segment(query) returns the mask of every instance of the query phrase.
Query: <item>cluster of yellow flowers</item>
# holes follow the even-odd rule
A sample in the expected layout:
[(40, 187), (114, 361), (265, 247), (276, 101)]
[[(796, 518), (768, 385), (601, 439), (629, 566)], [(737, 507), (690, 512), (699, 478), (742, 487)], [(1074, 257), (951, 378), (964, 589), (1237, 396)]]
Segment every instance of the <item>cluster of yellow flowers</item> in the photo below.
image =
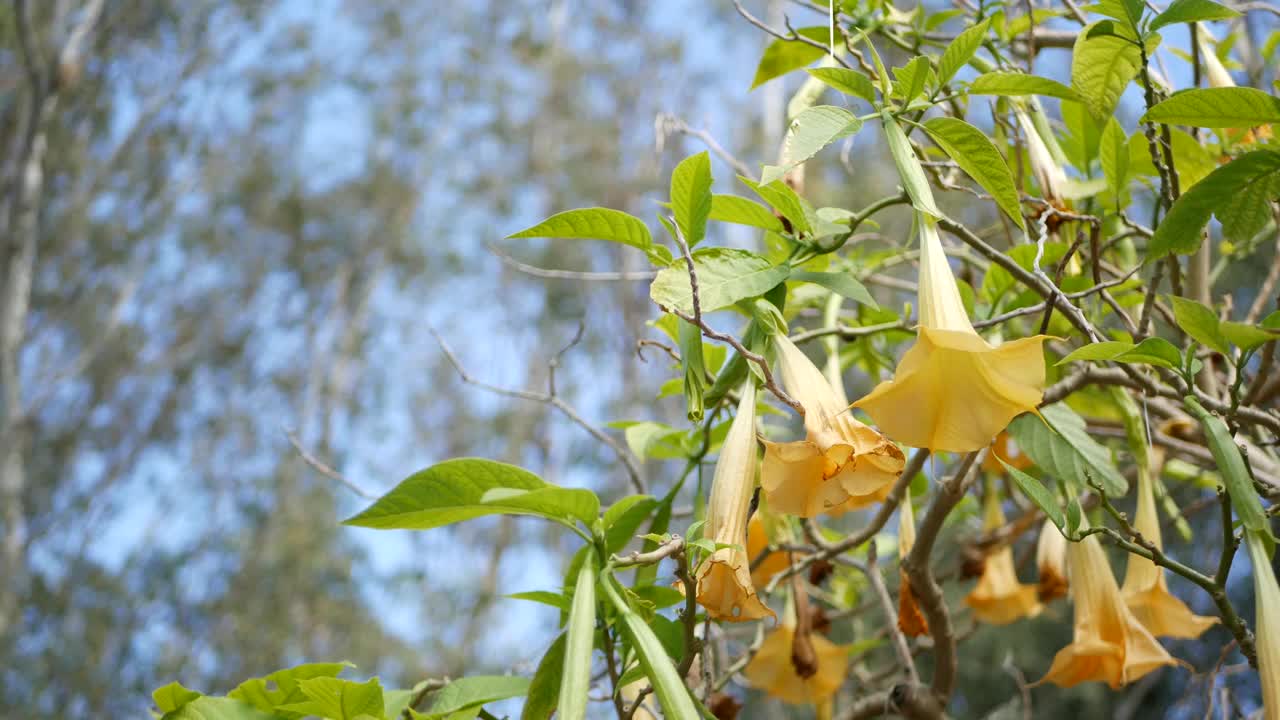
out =
[[(933, 220), (920, 214), (921, 255), (918, 338), (902, 358), (893, 377), (853, 404), (788, 338), (780, 334), (772, 338), (784, 387), (804, 408), (805, 439), (789, 442), (758, 440), (755, 427), (756, 389), (752, 379), (741, 388), (738, 409), (716, 465), (705, 535), (721, 546), (696, 568), (697, 600), (714, 620), (749, 621), (775, 615), (760, 596), (766, 584), (791, 564), (790, 553), (777, 551), (762, 557), (770, 545), (764, 522), (748, 508), (758, 477), (768, 511), (808, 518), (824, 513), (835, 515), (884, 501), (903, 471), (906, 458), (897, 443), (931, 451), (970, 452), (996, 444), (991, 451), (1016, 466), (1029, 460), (1011, 457), (1004, 429), (1017, 414), (1034, 411), (1044, 396), (1044, 335), (991, 345), (975, 331), (967, 315)], [(1003, 625), (1039, 613), (1044, 603), (1066, 594), (1070, 577), (1075, 613), (1073, 642), (1058, 653), (1043, 681), (1068, 687), (1084, 681), (1104, 681), (1114, 689), (1165, 665), (1177, 664), (1154, 636), (1197, 637), (1217, 620), (1195, 615), (1167, 590), (1164, 572), (1145, 557), (1131, 556), (1122, 589), (1095, 535), (1069, 543), (1056, 526), (1046, 521), (1037, 546), (1040, 585), (1023, 585), (1017, 578), (1012, 551), (1007, 542), (987, 552), (980, 580), (965, 600), (980, 622)], [(845, 649), (814, 633), (792, 604), (745, 669), (746, 678), (755, 686), (784, 701), (827, 707), (848, 670)], [(1161, 542), (1149, 472), (1143, 467), (1138, 484), (1137, 530), (1158, 547)], [(905, 571), (900, 585), (899, 626), (907, 635), (928, 634), (928, 626), (914, 600)], [(900, 503), (899, 548), (904, 557), (916, 537), (910, 497)], [(984, 525), (989, 530), (1006, 525), (999, 499), (992, 488), (985, 494)], [(850, 408), (864, 409), (880, 430), (867, 426), (853, 416)], [(757, 461), (758, 442), (764, 445), (763, 461)]]

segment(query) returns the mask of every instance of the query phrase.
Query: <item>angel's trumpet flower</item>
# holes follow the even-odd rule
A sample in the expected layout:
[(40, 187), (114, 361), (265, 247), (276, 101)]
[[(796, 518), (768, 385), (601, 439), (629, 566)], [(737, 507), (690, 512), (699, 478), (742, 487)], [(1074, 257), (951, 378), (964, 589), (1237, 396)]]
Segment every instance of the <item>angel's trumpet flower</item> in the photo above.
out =
[(756, 452), (755, 421), (755, 389), (750, 381), (743, 386), (737, 413), (723, 444), (715, 470), (704, 535), (718, 544), (734, 546), (717, 549), (701, 562), (695, 572), (697, 600), (714, 620), (747, 621), (774, 615), (756, 594), (750, 572), (750, 559), (744, 546), (747, 536), (747, 515), (755, 484)]
[(1038, 538), (1036, 555), (1038, 571), (1038, 598), (1043, 603), (1066, 595), (1069, 588), (1066, 566), (1066, 557), (1067, 541), (1057, 526), (1050, 520), (1046, 520)]
[(1256, 647), (1265, 713), (1264, 720), (1280, 720), (1280, 590), (1265, 542), (1257, 533), (1250, 531), (1246, 533), (1246, 544), (1253, 567), (1256, 607), (1255, 631)]
[(1055, 160), (1051, 152), (1025, 109), (1016, 105), (1014, 111), (1018, 123), (1026, 139), (1027, 150), (1030, 167), (1043, 196), (1053, 206), (1060, 209), (1066, 209), (1066, 197), (1068, 180), (1064, 170)]
[[(1033, 617), (1041, 611), (1042, 607), (1038, 599), (1036, 586), (1018, 582), (1011, 546), (1005, 544), (987, 555), (982, 574), (977, 584), (965, 598), (965, 602), (980, 621), (998, 625), (1008, 624), (1024, 617)], [(988, 490), (984, 511), (984, 529), (993, 530), (1004, 526), (1005, 518), (996, 494)]]
[(805, 408), (806, 440), (781, 443), (764, 441), (765, 449), (761, 478), (761, 484), (770, 508), (776, 511), (810, 518), (822, 512), (839, 513), (873, 504), (886, 496), (905, 465), (905, 457), (902, 451), (878, 432), (854, 418), (840, 393), (834, 390), (821, 371), (786, 336), (774, 335), (784, 388)]
[(899, 593), (898, 628), (905, 635), (914, 637), (929, 634), (928, 624), (919, 607), (907, 573), (902, 566), (915, 542), (916, 532), (911, 499), (908, 494), (899, 504), (899, 538), (900, 580)]
[(787, 703), (823, 705), (832, 698), (845, 679), (848, 662), (848, 649), (833, 643), (823, 636), (805, 627), (798, 628), (794, 612), (787, 612), (783, 622), (766, 636), (759, 650), (744, 669), (743, 674), (751, 685)]
[(917, 341), (903, 356), (892, 380), (883, 382), (853, 406), (864, 409), (887, 436), (906, 445), (937, 451), (970, 452), (984, 447), (1018, 415), (1035, 409), (1044, 396), (1045, 368), (1042, 346), (1046, 335), (1014, 340), (994, 348), (975, 331), (969, 320), (933, 220), (923, 214), (919, 218), (921, 241), (919, 304), (920, 322)]
[(746, 549), (749, 562), (755, 563), (750, 573), (756, 589), (763, 589), (774, 576), (788, 568), (791, 562), (787, 552), (781, 551), (770, 552), (757, 562), (757, 558), (768, 549), (770, 540), (763, 512), (758, 511), (752, 515), (748, 524)]

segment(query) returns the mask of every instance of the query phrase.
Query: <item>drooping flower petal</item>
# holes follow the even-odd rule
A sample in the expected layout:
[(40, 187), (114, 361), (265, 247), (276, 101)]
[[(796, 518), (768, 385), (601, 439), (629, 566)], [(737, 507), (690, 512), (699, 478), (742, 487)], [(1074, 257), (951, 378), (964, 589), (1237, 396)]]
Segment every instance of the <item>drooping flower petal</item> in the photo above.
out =
[[(1011, 546), (1004, 545), (988, 553), (982, 574), (977, 584), (965, 598), (965, 603), (974, 611), (974, 615), (982, 622), (999, 625), (1009, 624), (1025, 617), (1033, 617), (1041, 611), (1042, 607), (1038, 599), (1036, 586), (1023, 584), (1018, 581)], [(1002, 527), (1006, 522), (997, 495), (989, 490), (985, 504), (984, 529), (991, 530)]]
[(740, 621), (759, 619), (774, 614), (757, 596), (750, 573), (750, 563), (744, 543), (747, 539), (747, 516), (755, 482), (756, 451), (755, 426), (755, 388), (749, 381), (742, 389), (738, 410), (723, 444), (715, 470), (704, 535), (716, 543), (735, 547), (718, 549), (700, 563), (695, 572), (697, 584), (697, 600), (714, 620)]
[(901, 566), (914, 544), (916, 535), (911, 498), (905, 496), (899, 506), (899, 546), (900, 576), (898, 618), (897, 624), (899, 629), (904, 635), (914, 637), (929, 634), (927, 621), (919, 607), (907, 573)]
[(808, 637), (813, 653), (813, 674), (803, 678), (798, 672), (792, 658), (795, 639), (795, 626), (784, 623), (769, 633), (758, 651), (743, 671), (751, 685), (785, 702), (793, 704), (817, 704), (830, 699), (845, 680), (848, 661), (847, 649), (831, 642), (816, 632)]
[(790, 566), (790, 559), (787, 552), (779, 551), (770, 552), (757, 563), (756, 559), (769, 547), (770, 540), (762, 513), (758, 511), (752, 515), (748, 525), (747, 538), (747, 556), (750, 562), (755, 564), (751, 571), (752, 580), (758, 591), (764, 589), (772, 578)]
[(1255, 638), (1266, 720), (1280, 720), (1280, 590), (1268, 550), (1263, 540), (1255, 533), (1246, 531), (1246, 545), (1252, 563), (1256, 603)]
[(983, 459), (982, 469), (988, 473), (999, 474), (1006, 473), (1001, 461), (1019, 470), (1025, 470), (1035, 463), (1032, 459), (1023, 452), (1007, 432), (1001, 431), (992, 443), (989, 451)]
[(1057, 526), (1047, 519), (1042, 527), (1037, 543), (1037, 552), (1038, 582), (1037, 592), (1039, 600), (1044, 603), (1066, 595), (1069, 588), (1066, 566), (1066, 557), (1067, 541)]
[(1068, 545), (1067, 551), (1075, 605), (1074, 638), (1072, 643), (1058, 652), (1047, 675), (1035, 684), (1050, 682), (1067, 688), (1088, 681), (1105, 682), (1114, 689), (1134, 681), (1162, 666), (1178, 663), (1135, 618), (1124, 603), (1104, 552), (1096, 536), (1091, 535)]
[[(1196, 615), (1183, 602), (1168, 591), (1165, 571), (1150, 560), (1135, 554), (1129, 554), (1122, 591), (1126, 603), (1133, 614), (1153, 635), (1194, 639), (1218, 622), (1217, 618)], [(1138, 498), (1134, 526), (1144, 538), (1158, 548), (1162, 548), (1161, 530), (1155, 504), (1151, 476), (1148, 469), (1140, 466), (1138, 474)]]
[(871, 504), (883, 498), (905, 465), (905, 457), (899, 448), (876, 431), (855, 419), (822, 373), (788, 338), (778, 335), (775, 339), (784, 386), (805, 408), (806, 440), (781, 443), (764, 441), (765, 448), (761, 484), (770, 507), (776, 511), (810, 518), (822, 512), (838, 513)]
[(1045, 336), (1020, 339), (994, 347), (975, 332), (968, 319), (935, 227), (929, 218), (921, 218), (922, 253), (919, 302), (921, 323), (916, 342), (903, 356), (892, 380), (884, 382), (853, 405), (866, 411), (886, 435), (906, 445), (938, 451), (968, 452), (983, 448), (1018, 415), (1035, 409), (1044, 396), (1045, 370), (1042, 346)]
[(1056, 208), (1066, 209), (1065, 201), (1067, 185), (1067, 176), (1063, 169), (1056, 161), (1026, 110), (1020, 106), (1015, 106), (1015, 116), (1025, 138), (1030, 167), (1044, 199)]

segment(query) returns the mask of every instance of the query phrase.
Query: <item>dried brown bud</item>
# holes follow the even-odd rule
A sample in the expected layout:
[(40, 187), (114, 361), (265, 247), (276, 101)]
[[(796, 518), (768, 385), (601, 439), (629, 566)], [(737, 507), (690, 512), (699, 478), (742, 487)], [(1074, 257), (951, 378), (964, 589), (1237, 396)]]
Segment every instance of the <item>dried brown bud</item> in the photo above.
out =
[(828, 635), (832, 627), (830, 618), (827, 615), (824, 608), (819, 605), (810, 605), (809, 625), (813, 631), (823, 635)]
[(802, 678), (810, 678), (818, 672), (818, 660), (809, 631), (798, 630), (793, 637), (791, 657), (792, 664), (797, 674)]
[(821, 586), (830, 576), (834, 570), (834, 565), (829, 561), (824, 559), (816, 561), (810, 565), (809, 572), (809, 583), (815, 586)]
[(743, 706), (736, 699), (729, 695), (719, 692), (715, 692), (710, 697), (708, 703), (708, 708), (717, 720), (736, 720), (737, 717)]
[(961, 562), (960, 569), (961, 579), (969, 579), (979, 577), (984, 573), (986, 561), (986, 556), (982, 549), (974, 545), (970, 544), (963, 547), (961, 551)]

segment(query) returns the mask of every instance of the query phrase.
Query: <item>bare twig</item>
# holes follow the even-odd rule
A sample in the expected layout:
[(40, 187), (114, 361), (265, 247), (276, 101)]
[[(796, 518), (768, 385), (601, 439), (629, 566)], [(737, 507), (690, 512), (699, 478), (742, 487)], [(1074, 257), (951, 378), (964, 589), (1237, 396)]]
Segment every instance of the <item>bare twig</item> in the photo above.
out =
[(366, 490), (314, 456), (303, 447), (295, 431), (287, 430), (286, 435), (290, 443), (298, 453), (302, 460), (319, 473), (339, 483), (355, 494), (367, 500), (377, 499), (377, 495)]
[(487, 250), (505, 264), (522, 273), (537, 277), (551, 279), (562, 279), (588, 281), (639, 281), (652, 280), (657, 274), (653, 271), (613, 272), (576, 271), (542, 268), (524, 263), (503, 252), (491, 243), (485, 243)]

